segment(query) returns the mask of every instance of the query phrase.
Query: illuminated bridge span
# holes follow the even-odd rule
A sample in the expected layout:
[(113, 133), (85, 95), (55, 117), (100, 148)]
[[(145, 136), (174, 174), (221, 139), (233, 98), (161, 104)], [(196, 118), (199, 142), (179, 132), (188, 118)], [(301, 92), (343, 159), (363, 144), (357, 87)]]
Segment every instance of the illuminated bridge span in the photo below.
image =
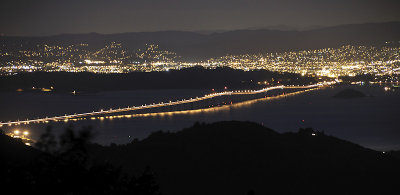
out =
[(30, 119), (18, 121), (1, 122), (0, 127), (4, 125), (8, 125), (8, 126), (25, 124), (36, 123), (47, 123), (51, 121), (59, 121), (77, 118), (92, 117), (98, 115), (103, 115), (123, 112), (134, 111), (156, 108), (167, 107), (178, 105), (186, 104), (195, 102), (199, 102), (205, 100), (223, 96), (240, 95), (245, 95), (260, 94), (271, 90), (280, 89), (307, 89), (326, 86), (331, 85), (337, 82), (325, 82), (306, 86), (284, 86), (284, 85), (265, 88), (258, 90), (245, 90), (231, 91), (227, 91), (216, 93), (209, 94), (199, 97), (174, 101), (156, 103), (130, 107), (115, 109), (110, 109), (106, 110), (102, 109), (100, 111), (86, 112), (88, 113), (73, 114), (61, 116), (50, 117), (35, 119)]

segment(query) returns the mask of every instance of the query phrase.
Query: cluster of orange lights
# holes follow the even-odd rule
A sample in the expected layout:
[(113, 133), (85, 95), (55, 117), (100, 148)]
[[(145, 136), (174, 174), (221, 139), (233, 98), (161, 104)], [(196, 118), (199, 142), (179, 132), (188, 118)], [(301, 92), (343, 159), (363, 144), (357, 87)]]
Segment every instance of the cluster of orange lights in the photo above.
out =
[(30, 145), (36, 141), (30, 139), (29, 137), (28, 139), (29, 131), (25, 130), (21, 130), (17, 129), (13, 131), (12, 132), (7, 134), (9, 136), (13, 138), (15, 138), (22, 139), (22, 141), (26, 144), (24, 145), (32, 146)]
[(12, 137), (21, 136), (28, 136), (29, 134), (29, 132), (27, 131), (14, 130), (12, 134), (15, 135)]

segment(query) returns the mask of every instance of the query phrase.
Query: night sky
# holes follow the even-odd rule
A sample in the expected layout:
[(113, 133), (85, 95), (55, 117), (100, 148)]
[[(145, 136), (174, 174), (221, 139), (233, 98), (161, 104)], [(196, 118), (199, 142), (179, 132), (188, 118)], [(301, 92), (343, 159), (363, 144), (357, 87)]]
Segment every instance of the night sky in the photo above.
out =
[(107, 33), (171, 30), (200, 31), (211, 30), (227, 30), (270, 27), (280, 25), (294, 27), (298, 29), (313, 26), (329, 26), (341, 24), (396, 21), (400, 21), (400, 0), (395, 0), (0, 0), (0, 33), (7, 35), (31, 35), (38, 36), (66, 33), (86, 33), (90, 32)]

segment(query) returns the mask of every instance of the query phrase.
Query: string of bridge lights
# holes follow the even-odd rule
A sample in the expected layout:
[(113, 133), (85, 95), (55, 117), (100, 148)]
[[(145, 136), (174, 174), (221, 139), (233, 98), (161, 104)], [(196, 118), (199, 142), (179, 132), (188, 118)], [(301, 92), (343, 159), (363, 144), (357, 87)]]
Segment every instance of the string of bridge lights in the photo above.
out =
[(227, 91), (215, 93), (207, 94), (201, 97), (165, 102), (146, 104), (140, 106), (136, 106), (114, 109), (110, 109), (106, 110), (102, 109), (98, 111), (86, 112), (87, 113), (71, 114), (67, 115), (41, 118), (36, 119), (16, 120), (17, 121), (0, 122), (0, 127), (8, 125), (9, 126), (26, 124), (35, 123), (48, 123), (52, 121), (67, 121), (71, 119), (77, 120), (85, 117), (92, 118), (97, 115), (111, 114), (130, 111), (142, 110), (146, 109), (164, 107), (171, 106), (196, 102), (221, 96), (236, 95), (240, 95), (257, 94), (277, 89), (303, 88), (306, 89), (318, 87), (328, 86), (337, 83), (337, 81), (330, 82), (326, 82), (309, 85), (303, 86), (297, 86), (293, 85), (285, 86), (283, 85), (265, 88), (258, 90), (245, 90)]

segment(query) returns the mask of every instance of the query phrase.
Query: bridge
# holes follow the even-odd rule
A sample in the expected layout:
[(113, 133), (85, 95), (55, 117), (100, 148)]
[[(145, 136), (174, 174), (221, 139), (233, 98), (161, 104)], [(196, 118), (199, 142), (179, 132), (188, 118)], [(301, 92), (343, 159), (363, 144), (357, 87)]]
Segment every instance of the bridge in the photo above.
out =
[[(295, 85), (287, 86), (283, 85), (265, 88), (258, 90), (247, 90), (227, 91), (215, 93), (207, 94), (201, 97), (198, 97), (173, 101), (156, 103), (149, 104), (145, 104), (140, 106), (136, 106), (114, 109), (110, 109), (106, 110), (102, 109), (98, 111), (86, 112), (87, 113), (72, 114), (60, 116), (48, 117), (43, 118), (12, 121), (4, 122), (0, 122), (0, 127), (7, 125), (9, 126), (26, 124), (35, 123), (44, 123), (62, 121), (66, 121), (72, 119), (76, 119), (88, 117), (93, 119), (94, 116), (105, 115), (133, 111), (140, 111), (153, 109), (157, 108), (168, 107), (172, 107), (178, 105), (183, 105), (196, 102), (201, 102), (206, 100), (215, 99), (219, 97), (229, 96), (230, 97), (235, 96), (239, 96), (261, 94), (265, 93), (269, 91), (280, 89), (305, 89), (318, 88), (331, 85), (336, 83), (336, 81), (331, 82), (326, 82), (320, 83), (304, 86), (293, 86)], [(230, 105), (234, 102), (230, 101)], [(202, 107), (206, 107), (204, 104)], [(191, 109), (193, 110), (193, 106)]]

